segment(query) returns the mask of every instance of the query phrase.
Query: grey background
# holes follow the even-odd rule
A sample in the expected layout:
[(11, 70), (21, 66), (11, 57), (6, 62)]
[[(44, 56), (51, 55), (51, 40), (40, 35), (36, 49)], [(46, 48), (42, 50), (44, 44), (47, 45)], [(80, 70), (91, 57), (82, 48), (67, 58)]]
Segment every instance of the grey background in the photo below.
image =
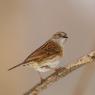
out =
[[(95, 48), (95, 1), (93, 0), (0, 0), (0, 95), (20, 95), (29, 89), (34, 85), (40, 81), (37, 72), (29, 67), (20, 67), (14, 70), (9, 72), (7, 71), (10, 67), (15, 65), (21, 62), (33, 51), (41, 45), (48, 39), (52, 36), (51, 35), (58, 31), (63, 31), (67, 33), (69, 37), (68, 41), (65, 45), (64, 50), (65, 48), (65, 54), (63, 59), (60, 65), (64, 66), (65, 65), (74, 62), (79, 58), (85, 54), (86, 54)], [(93, 65), (88, 65), (81, 68), (71, 73), (71, 74), (60, 80), (47, 89), (43, 91), (40, 95), (94, 95), (95, 93), (95, 64), (91, 64)], [(45, 73), (47, 74), (41, 74), (45, 77), (50, 73)]]

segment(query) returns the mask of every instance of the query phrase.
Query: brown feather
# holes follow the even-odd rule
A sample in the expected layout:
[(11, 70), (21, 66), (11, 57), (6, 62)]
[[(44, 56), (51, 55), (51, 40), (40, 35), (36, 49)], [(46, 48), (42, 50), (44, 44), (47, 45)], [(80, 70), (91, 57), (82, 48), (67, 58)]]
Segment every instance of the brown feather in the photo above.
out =
[(60, 46), (55, 42), (50, 40), (48, 41), (39, 48), (36, 50), (25, 59), (24, 63), (32, 62), (36, 62), (40, 63), (45, 60), (47, 60), (53, 58), (57, 56), (62, 56), (63, 51), (61, 47), (62, 46)]

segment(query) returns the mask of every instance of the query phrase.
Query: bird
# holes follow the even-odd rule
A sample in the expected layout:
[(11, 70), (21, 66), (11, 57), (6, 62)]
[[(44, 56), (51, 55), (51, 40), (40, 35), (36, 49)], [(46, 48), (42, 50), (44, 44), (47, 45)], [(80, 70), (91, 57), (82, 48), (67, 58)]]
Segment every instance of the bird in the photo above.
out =
[(42, 75), (41, 77), (41, 72), (46, 72), (52, 70), (57, 70), (58, 67), (57, 67), (60, 62), (61, 59), (64, 55), (64, 45), (67, 40), (68, 37), (66, 33), (61, 31), (54, 33), (50, 38), (49, 40), (48, 40), (41, 46), (29, 55), (23, 62), (8, 69), (8, 71), (12, 70), (13, 69), (22, 65), (24, 65), (22, 66), (28, 65), (35, 69), (39, 73), (41, 81), (43, 80)]

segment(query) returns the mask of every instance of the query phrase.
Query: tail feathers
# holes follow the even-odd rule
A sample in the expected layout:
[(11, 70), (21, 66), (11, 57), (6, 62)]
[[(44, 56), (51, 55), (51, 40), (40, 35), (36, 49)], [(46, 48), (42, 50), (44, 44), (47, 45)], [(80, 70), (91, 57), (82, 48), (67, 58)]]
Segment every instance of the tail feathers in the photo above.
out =
[(22, 65), (27, 64), (24, 62), (21, 63), (8, 69), (9, 72), (11, 70)]

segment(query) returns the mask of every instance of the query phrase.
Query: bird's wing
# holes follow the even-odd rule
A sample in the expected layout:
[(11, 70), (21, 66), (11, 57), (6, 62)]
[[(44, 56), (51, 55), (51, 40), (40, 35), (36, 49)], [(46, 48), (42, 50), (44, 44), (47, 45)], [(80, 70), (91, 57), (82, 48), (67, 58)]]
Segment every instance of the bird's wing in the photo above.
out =
[(53, 58), (57, 56), (62, 56), (63, 51), (62, 50), (62, 49), (58, 44), (54, 42), (49, 40), (50, 41), (48, 41), (39, 48), (36, 50), (25, 59), (24, 62), (21, 63), (8, 69), (8, 71), (20, 66), (24, 64), (27, 64), (29, 62), (35, 62), (40, 63), (44, 61), (44, 60), (48, 60)]
[(39, 48), (36, 50), (26, 58), (24, 62), (27, 63), (32, 61), (35, 62), (39, 62), (39, 63), (44, 60), (50, 59), (54, 57), (59, 55), (60, 57), (62, 54), (62, 49), (58, 44), (53, 41), (50, 40), (48, 41)]

